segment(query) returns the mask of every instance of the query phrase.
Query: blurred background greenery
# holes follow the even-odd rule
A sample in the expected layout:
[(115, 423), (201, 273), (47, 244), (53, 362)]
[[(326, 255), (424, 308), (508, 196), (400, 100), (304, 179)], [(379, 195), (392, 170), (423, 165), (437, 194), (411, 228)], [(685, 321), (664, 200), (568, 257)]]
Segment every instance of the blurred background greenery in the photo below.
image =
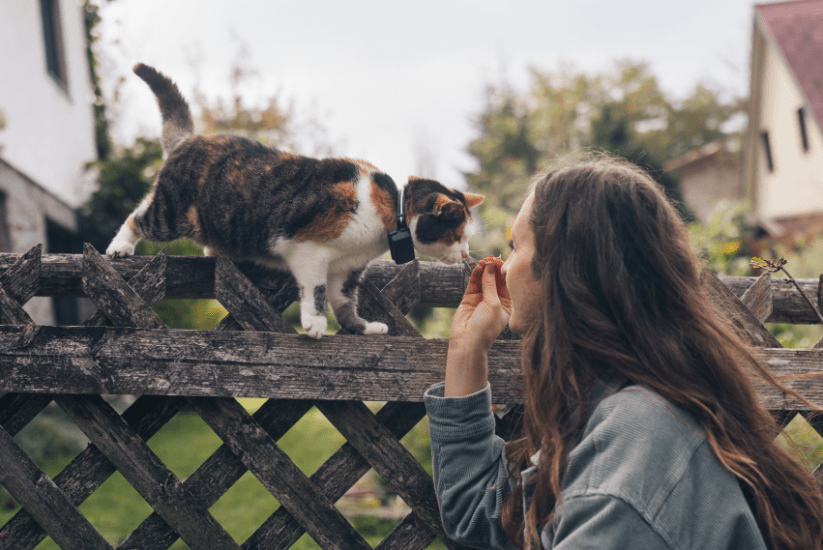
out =
[[(472, 243), (475, 258), (506, 254), (506, 232), (518, 210), (533, 176), (567, 153), (589, 148), (623, 156), (647, 170), (679, 205), (701, 264), (722, 275), (752, 275), (745, 204), (720, 204), (710, 223), (699, 223), (681, 202), (676, 174), (662, 170), (665, 162), (714, 141), (733, 142), (741, 138), (741, 125), (734, 122), (745, 112), (746, 99), (706, 84), (697, 85), (685, 99), (676, 100), (664, 94), (647, 64), (624, 59), (603, 73), (584, 73), (568, 66), (552, 73), (533, 68), (529, 90), (517, 92), (505, 82), (489, 83), (485, 89), (485, 104), (475, 118), (475, 137), (465, 146), (476, 161), (476, 170), (465, 173), (465, 189), (487, 195), (476, 213), (482, 229)], [(79, 211), (86, 240), (103, 251), (121, 223), (145, 195), (161, 163), (162, 153), (158, 140), (142, 137), (129, 147), (110, 142), (106, 105), (117, 98), (106, 98), (96, 86), (98, 159), (87, 167), (96, 176), (97, 189)], [(257, 105), (250, 105), (237, 93), (248, 70), (238, 65), (227, 68), (235, 95), (209, 102), (204, 94), (195, 93), (198, 131), (240, 133), (277, 147), (293, 150), (295, 134), (318, 136), (308, 154), (334, 154), (333, 147), (323, 141), (322, 121), (297, 119), (276, 95)], [(148, 443), (179, 478), (185, 479), (221, 444), (218, 438), (193, 411), (183, 411)], [(15, 438), (21, 446), (53, 477), (87, 444), (87, 439), (53, 404)], [(119, 474), (115, 474), (79, 508), (113, 545), (121, 542), (152, 510)], [(407, 511), (382, 480), (371, 471), (339, 505), (372, 545), (382, 539)], [(243, 541), (278, 507), (276, 500), (248, 473), (210, 509), (214, 516), (239, 541)], [(319, 412), (313, 409), (279, 443), (305, 473), (310, 474), (344, 443), (344, 439)], [(215, 300), (163, 300), (153, 308), (168, 326), (179, 329), (211, 330), (227, 312)], [(799, 416), (777, 440), (811, 470), (823, 459), (823, 439)], [(775, 249), (788, 259), (794, 277), (817, 277), (823, 265), (823, 239)], [(418, 307), (408, 316), (426, 337), (447, 337), (454, 310)], [(820, 338), (823, 327), (771, 324), (769, 328), (786, 347), (810, 347)], [(402, 442), (431, 474), (431, 462), (426, 418), (403, 438)], [(186, 240), (172, 243), (140, 243), (138, 254), (152, 255), (164, 247), (170, 255), (202, 255), (199, 246)], [(94, 28), (100, 22), (96, 7), (86, 0), (86, 24), (93, 70), (100, 70)], [(16, 502), (0, 487), (0, 526), (20, 509)], [(285, 315), (300, 331), (297, 307), (287, 309)], [(112, 404), (121, 412), (130, 402), (129, 397), (112, 398)], [(261, 400), (245, 399), (241, 403), (251, 412), (260, 406)], [(310, 538), (304, 535), (295, 548), (317, 548)], [(57, 548), (48, 538), (38, 549)], [(338, 328), (330, 316), (330, 333)], [(172, 548), (187, 548), (180, 541)]]

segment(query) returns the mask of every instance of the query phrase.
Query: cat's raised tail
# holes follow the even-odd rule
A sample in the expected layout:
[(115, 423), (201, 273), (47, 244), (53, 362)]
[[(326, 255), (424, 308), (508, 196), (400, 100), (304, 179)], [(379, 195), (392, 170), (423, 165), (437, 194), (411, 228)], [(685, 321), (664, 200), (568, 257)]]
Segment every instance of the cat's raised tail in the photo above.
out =
[(133, 72), (148, 84), (155, 95), (160, 109), (163, 122), (162, 137), (163, 150), (167, 153), (173, 149), (177, 143), (191, 135), (194, 127), (190, 109), (186, 101), (173, 81), (155, 69), (142, 63), (137, 63), (133, 68)]

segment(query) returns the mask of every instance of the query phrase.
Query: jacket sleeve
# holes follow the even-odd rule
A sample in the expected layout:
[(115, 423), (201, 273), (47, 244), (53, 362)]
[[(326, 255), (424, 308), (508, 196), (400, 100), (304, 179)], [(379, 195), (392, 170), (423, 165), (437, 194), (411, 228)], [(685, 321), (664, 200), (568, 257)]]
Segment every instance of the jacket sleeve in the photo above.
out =
[(485, 548), (514, 549), (502, 527), (501, 520), (502, 505), (514, 486), (507, 478), (503, 448), (504, 441), (494, 434), (495, 422), (491, 406), (491, 392), (489, 384), (485, 389), (464, 397), (443, 398), (443, 382), (432, 386), (425, 394), (425, 402), (429, 419), (435, 488), (445, 531), (451, 537), (467, 545)]
[(633, 507), (622, 500), (611, 495), (590, 494), (573, 497), (564, 501), (555, 509), (555, 517), (541, 535), (543, 547), (558, 550), (621, 550), (627, 548), (634, 548), (646, 550), (672, 550), (672, 548)]

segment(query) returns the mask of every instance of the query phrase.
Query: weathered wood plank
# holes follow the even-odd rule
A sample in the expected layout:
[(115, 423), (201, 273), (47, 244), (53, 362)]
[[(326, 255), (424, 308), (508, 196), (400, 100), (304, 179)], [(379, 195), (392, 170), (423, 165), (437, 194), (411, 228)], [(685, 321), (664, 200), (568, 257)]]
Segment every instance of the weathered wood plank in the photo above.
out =
[[(128, 280), (128, 284), (140, 297), (147, 305), (152, 306), (165, 297), (166, 287), (166, 276), (167, 255), (164, 249), (157, 254), (134, 276)], [(113, 324), (102, 310), (98, 310), (84, 322), (82, 326), (104, 326)]]
[(0, 397), (0, 426), (4, 429), (13, 437), (43, 410), (52, 400), (50, 396), (45, 394), (25, 394), (9, 393)]
[[(225, 443), (203, 463), (184, 483), (184, 487), (199, 501), (209, 508), (245, 474), (247, 468)], [(276, 442), (312, 407), (312, 402), (295, 400), (286, 401), (268, 400), (252, 417)], [(177, 534), (162, 518), (158, 513), (154, 512), (141, 523), (123, 542), (121, 547), (145, 550), (164, 550), (173, 544), (178, 538)]]
[(433, 532), (426, 526), (424, 522), (413, 513), (410, 513), (375, 547), (375, 550), (422, 550), (428, 547), (431, 542), (436, 538)]
[[(819, 324), (817, 317), (788, 278), (778, 277), (771, 277), (771, 284), (773, 303), (773, 312), (766, 322), (802, 324)], [(740, 296), (753, 284), (753, 277), (721, 277), (722, 281), (735, 295)], [(817, 294), (818, 279), (803, 278), (796, 279), (804, 293), (811, 298)]]
[(420, 301), (421, 297), (420, 268), (420, 261), (416, 259), (411, 262), (407, 263), (403, 267), (381, 290), (384, 296), (397, 307), (397, 308), (403, 315), (407, 315)]
[(755, 315), (750, 312), (741, 302), (722, 282), (714, 273), (704, 268), (700, 275), (700, 282), (707, 291), (713, 301), (732, 323), (741, 329), (748, 336), (750, 345), (758, 347), (778, 348), (782, 346)]
[(218, 257), (216, 261), (215, 276), (215, 294), (217, 298), (244, 330), (256, 330), (271, 331), (296, 334), (296, 330), (271, 306), (264, 296), (230, 260), (224, 257)]
[[(330, 501), (335, 502), (370, 469), (370, 464), (347, 442), (319, 468), (309, 478)], [(281, 507), (270, 516), (257, 531), (243, 543), (244, 550), (284, 550), (292, 546), (305, 532), (300, 523), (291, 516), (287, 509)], [(399, 440), (425, 416), (425, 409), (422, 403), (389, 402), (377, 412), (377, 419)], [(434, 539), (435, 535), (425, 528), (429, 535), (429, 541)]]
[(363, 402), (356, 401), (318, 401), (317, 407), (347, 440), (369, 463), (372, 467), (412, 509), (449, 549), (460, 547), (446, 535), (441, 523), (439, 510), (431, 477), (385, 426), (379, 423)]
[(194, 549), (240, 549), (234, 540), (211, 515), (203, 503), (195, 499), (183, 486), (179, 480), (148, 447), (143, 439), (128, 426), (123, 418), (98, 396), (83, 397), (55, 395), (57, 403), (107, 457), (138, 492), (178, 533), (187, 544)]
[(84, 275), (82, 280), (83, 288), (87, 295), (108, 318), (117, 326), (135, 326), (149, 328), (161, 328), (165, 326), (151, 308), (100, 255), (89, 243), (84, 246)]
[[(54, 478), (54, 482), (66, 495), (73, 505), (78, 506), (117, 470), (114, 466), (94, 445), (90, 445), (76, 457)], [(148, 440), (179, 411), (185, 399), (148, 396), (141, 396), (123, 413), (122, 417), (142, 439)], [(45, 538), (46, 534), (36, 520), (23, 508), (0, 529), (0, 541), (14, 541), (13, 549), (32, 549)]]
[(266, 432), (248, 414), (236, 400), (230, 399), (191, 397), (189, 403), (217, 434), (241, 459), (245, 465), (293, 516), (299, 521), (314, 540), (324, 549), (360, 548), (364, 550), (371, 550), (370, 546), (337, 509), (299, 469)]
[[(24, 349), (13, 349), (0, 352), (0, 391), (45, 392), (84, 394), (129, 394), (273, 397), (290, 399), (309, 398), (419, 401), (428, 385), (442, 380), (447, 341), (385, 336), (328, 336), (316, 341), (305, 336), (243, 331), (235, 332), (156, 330), (98, 327), (90, 328), (39, 326), (31, 345)], [(490, 363), (497, 366), (491, 372), (491, 383), (500, 396), (519, 396), (520, 377), (509, 376), (520, 371), (517, 355), (519, 344), (499, 341), (491, 350)], [(0, 350), (19, 336), (20, 328), (0, 326)]]
[[(215, 258), (170, 256), (167, 271), (168, 284), (166, 298), (214, 298), (214, 274)], [(464, 271), (464, 263), (449, 265), (433, 262), (420, 262), (421, 304), (442, 307), (456, 307), (460, 302), (468, 279)], [(70, 254), (47, 254), (43, 256), (40, 287), (35, 293), (39, 296), (85, 296), (82, 287), (82, 256)], [(820, 322), (787, 278), (771, 278), (774, 310), (766, 322), (813, 324)], [(267, 287), (273, 287), (291, 276), (268, 270), (247, 262), (237, 266), (262, 292)], [(374, 260), (363, 275), (381, 289), (403, 269), (390, 260)], [(127, 281), (137, 274), (152, 257), (131, 256), (126, 258), (104, 259)], [(755, 281), (755, 277), (720, 277), (736, 296), (741, 296)], [(816, 296), (819, 279), (796, 279), (808, 296)], [(0, 253), (0, 271), (7, 269), (21, 258), (20, 254)]]
[(773, 302), (771, 282), (771, 274), (765, 271), (744, 294), (740, 296), (740, 301), (761, 323), (766, 321), (771, 315), (773, 311)]
[(422, 336), (416, 328), (394, 304), (390, 299), (383, 295), (379, 289), (371, 282), (363, 279), (360, 286), (358, 297), (358, 311), (361, 316), (368, 321), (384, 322), (389, 328), (388, 334), (395, 336)]
[(5, 430), (0, 429), (0, 482), (23, 508), (35, 517), (37, 521), (60, 547), (67, 550), (112, 549), (104, 538), (77, 509), (57, 486), (13, 440)]
[[(0, 390), (27, 393), (130, 394), (270, 397), (288, 399), (332, 399), (384, 401), (422, 401), (423, 392), (432, 384), (443, 380), (448, 340), (382, 336), (327, 336), (317, 341), (304, 336), (249, 331), (227, 332), (61, 327), (40, 327), (28, 348), (0, 351)], [(753, 349), (754, 356), (778, 375), (811, 377), (790, 384), (813, 402), (823, 405), (823, 386), (820, 382), (823, 349)], [(490, 350), (490, 378), (496, 404), (522, 403), (522, 383), (518, 342), (497, 341)], [(765, 407), (771, 410), (809, 408), (755, 379), (754, 384)], [(0, 350), (19, 337), (20, 328), (0, 326)]]
[(40, 287), (41, 275), (42, 244), (38, 244), (27, 252), (19, 257), (12, 265), (0, 267), (0, 271), (4, 271), (0, 278), (0, 283), (17, 303), (22, 306), (32, 298), (38, 291)]

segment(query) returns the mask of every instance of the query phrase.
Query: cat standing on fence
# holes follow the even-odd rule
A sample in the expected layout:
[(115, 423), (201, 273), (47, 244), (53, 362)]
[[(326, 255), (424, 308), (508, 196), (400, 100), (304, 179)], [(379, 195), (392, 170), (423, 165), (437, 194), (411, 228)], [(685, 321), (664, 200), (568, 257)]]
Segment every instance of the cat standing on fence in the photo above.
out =
[[(163, 119), (162, 140), (165, 160), (150, 192), (126, 220), (105, 252), (114, 258), (133, 254), (139, 240), (168, 241), (186, 237), (202, 245), (207, 256), (222, 254), (234, 260), (252, 260), (272, 268), (289, 270), (294, 276), (300, 292), (301, 323), (309, 336), (319, 339), (326, 331), (325, 301), (329, 300), (339, 325), (352, 334), (386, 334), (386, 324), (363, 320), (357, 313), (357, 288), (366, 264), (389, 251), (388, 233), (397, 229), (398, 188), (391, 178), (366, 161), (343, 158), (315, 159), (283, 152), (244, 137), (224, 134), (194, 135), (190, 108), (175, 84), (166, 76), (145, 64), (137, 64), (133, 71), (148, 84), (156, 96)], [(484, 196), (452, 190), (435, 181), (411, 177), (404, 190), (404, 205), (414, 247), (421, 253), (451, 264), (468, 257), (468, 241), (474, 231), (469, 208), (482, 202)]]

